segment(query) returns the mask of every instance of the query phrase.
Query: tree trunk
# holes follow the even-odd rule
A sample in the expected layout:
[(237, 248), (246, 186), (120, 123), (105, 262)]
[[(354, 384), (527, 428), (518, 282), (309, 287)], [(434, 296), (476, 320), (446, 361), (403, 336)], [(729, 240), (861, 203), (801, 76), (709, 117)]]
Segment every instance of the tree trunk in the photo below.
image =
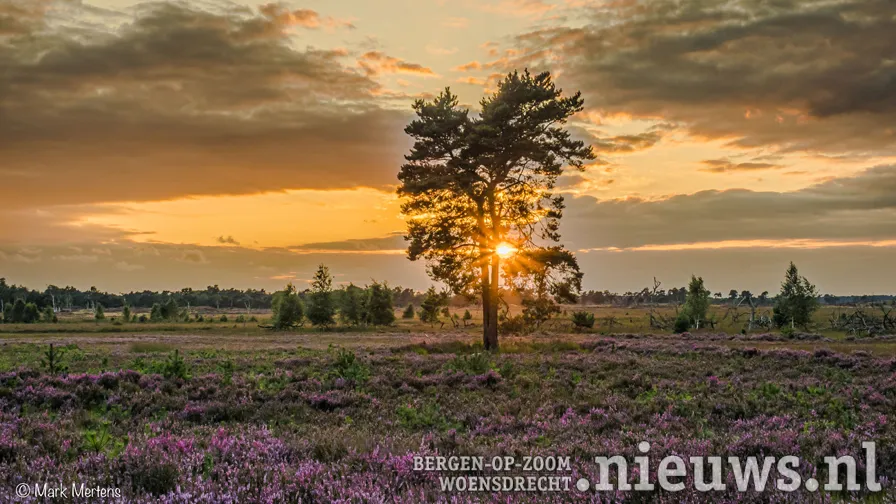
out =
[(482, 311), (483, 333), (483, 346), (487, 349), (489, 344), (488, 337), (488, 333), (490, 320), (489, 315), (490, 298), (489, 275), (488, 265), (481, 265), (480, 270), (481, 296), (482, 300)]
[(494, 351), (498, 351), (498, 296), (499, 274), (499, 264), (500, 258), (494, 253), (491, 258), (491, 278), (489, 283), (488, 312), (489, 325), (485, 331), (484, 337), (486, 350)]

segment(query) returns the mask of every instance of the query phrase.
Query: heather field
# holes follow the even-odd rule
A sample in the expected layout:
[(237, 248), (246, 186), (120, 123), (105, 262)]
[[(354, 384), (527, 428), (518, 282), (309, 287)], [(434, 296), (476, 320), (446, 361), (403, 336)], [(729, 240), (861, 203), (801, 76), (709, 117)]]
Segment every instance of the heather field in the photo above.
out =
[[(347, 333), (321, 332), (241, 334), (232, 328), (190, 333), (55, 334), (5, 334), (0, 341), (0, 497), (3, 502), (44, 502), (40, 497), (17, 498), (14, 489), (22, 483), (48, 482), (52, 487), (80, 482), (90, 487), (119, 488), (121, 498), (68, 498), (67, 502), (539, 502), (813, 502), (888, 501), (895, 473), (896, 342), (889, 339), (843, 341), (770, 335), (721, 335), (557, 334), (503, 339), (500, 354), (483, 354), (473, 335), (464, 331)], [(827, 481), (823, 456), (853, 454), (859, 462), (859, 483), (864, 475), (862, 441), (877, 441), (877, 471), (885, 491), (829, 494), (737, 493), (730, 473), (724, 475), (730, 491), (700, 493), (691, 484), (681, 493), (568, 491), (539, 493), (445, 492), (438, 486), (441, 473), (414, 470), (414, 456), (451, 455), (569, 456), (570, 468), (540, 473), (599, 480), (595, 455), (635, 457), (640, 441), (650, 442), (651, 471), (665, 455), (772, 456), (796, 455), (802, 458), (801, 475)]]

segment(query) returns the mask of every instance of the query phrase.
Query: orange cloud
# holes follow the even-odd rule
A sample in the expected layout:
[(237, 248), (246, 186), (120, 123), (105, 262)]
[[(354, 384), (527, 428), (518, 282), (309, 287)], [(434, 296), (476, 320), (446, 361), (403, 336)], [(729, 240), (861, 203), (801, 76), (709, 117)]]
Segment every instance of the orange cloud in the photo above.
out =
[(299, 9), (291, 11), (279, 4), (264, 4), (259, 7), (259, 12), (265, 16), (279, 27), (284, 28), (295, 26), (299, 26), (312, 29), (316, 29), (322, 26), (329, 28), (337, 28), (341, 27), (354, 28), (354, 25), (350, 21), (336, 19), (331, 17), (322, 17), (315, 11), (308, 9)]
[(358, 62), (368, 75), (376, 75), (384, 73), (401, 73), (421, 75), (423, 76), (438, 77), (432, 69), (415, 63), (410, 63), (395, 57), (389, 56), (379, 51), (371, 51), (362, 55)]
[(483, 67), (481, 63), (477, 61), (474, 61), (458, 66), (452, 69), (454, 71), (461, 72), (465, 72), (482, 69)]
[(462, 77), (457, 79), (457, 83), (461, 83), (473, 85), (480, 85), (484, 86), (486, 83), (486, 81), (472, 76)]

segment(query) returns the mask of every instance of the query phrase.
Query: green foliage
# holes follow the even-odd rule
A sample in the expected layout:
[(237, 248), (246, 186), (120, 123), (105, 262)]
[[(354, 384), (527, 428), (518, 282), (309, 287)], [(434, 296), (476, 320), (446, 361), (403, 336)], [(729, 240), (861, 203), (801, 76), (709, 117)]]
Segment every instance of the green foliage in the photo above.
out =
[(178, 314), (178, 306), (176, 301), (174, 297), (170, 297), (164, 305), (162, 311), (163, 317), (167, 320), (175, 319)]
[(327, 267), (321, 264), (314, 275), (308, 297), (308, 307), (306, 316), (312, 325), (325, 328), (333, 325), (335, 321), (336, 309), (332, 289), (332, 278)]
[(527, 325), (533, 328), (539, 328), (542, 324), (561, 312), (560, 307), (550, 297), (541, 295), (531, 299), (523, 299), (522, 303), (523, 305), (522, 315)]
[(34, 323), (40, 321), (40, 311), (37, 305), (34, 303), (28, 302), (30, 303), (26, 303), (22, 322), (27, 323)]
[(531, 322), (531, 320), (522, 314), (519, 314), (511, 316), (505, 314), (501, 317), (500, 324), (500, 329), (502, 333), (521, 335), (531, 333), (534, 328)]
[[(150, 316), (150, 321), (159, 321), (163, 320), (162, 311), (162, 305), (158, 303), (154, 303), (151, 309)], [(143, 322), (143, 320), (140, 321)]]
[(230, 385), (235, 371), (235, 366), (231, 360), (225, 360), (218, 363), (218, 371), (220, 372), (221, 376), (222, 383), (225, 385)]
[(23, 299), (19, 298), (13, 303), (6, 303), (4, 307), (3, 317), (4, 323), (32, 323), (40, 321), (41, 317), (41, 313), (36, 304), (30, 302), (26, 303)]
[(105, 315), (103, 305), (98, 303), (95, 305), (94, 316), (94, 317), (97, 321), (105, 319)]
[(304, 310), (295, 288), (290, 282), (283, 291), (279, 291), (274, 294), (272, 300), (272, 324), (274, 329), (281, 330), (287, 329), (300, 324), (304, 316)]
[(481, 352), (477, 352), (468, 355), (458, 354), (453, 359), (448, 365), (449, 368), (469, 374), (477, 375), (486, 373), (492, 368), (492, 364), (489, 354)]
[(595, 317), (593, 313), (585, 311), (576, 311), (572, 313), (572, 321), (575, 328), (580, 329), (590, 329), (594, 327), (595, 321)]
[(773, 311), (773, 320), (775, 325), (782, 328), (788, 326), (792, 327), (797, 326), (807, 329), (811, 321), (812, 315), (819, 307), (818, 294), (815, 286), (804, 277), (799, 275), (797, 267), (791, 262), (786, 273), (780, 292), (776, 299)]
[(683, 311), (680, 311), (674, 322), (673, 329), (673, 333), (680, 334), (689, 331), (691, 326), (691, 321), (689, 316)]
[(469, 321), (473, 319), (473, 317), (471, 313), (468, 309), (465, 309), (462, 319), (465, 327)]
[(43, 322), (54, 323), (58, 322), (58, 319), (56, 315), (51, 306), (46, 306), (43, 311), (41, 317)]
[(709, 290), (705, 288), (703, 278), (692, 275), (688, 288), (685, 304), (682, 311), (683, 314), (688, 317), (691, 324), (699, 329), (701, 322), (705, 321), (710, 304), (710, 298), (711, 294)]
[(357, 326), (363, 323), (366, 317), (365, 298), (366, 293), (363, 289), (356, 286), (352, 283), (347, 286), (340, 292), (339, 301), (339, 312), (342, 322), (347, 325)]
[(8, 320), (13, 323), (21, 323), (25, 321), (26, 304), (24, 300), (20, 298), (15, 301), (12, 306), (11, 315)]
[(108, 422), (104, 422), (96, 429), (89, 429), (84, 432), (84, 444), (86, 449), (94, 453), (107, 453), (114, 458), (124, 450), (127, 444), (127, 437), (120, 439), (115, 439), (110, 432)]
[(49, 374), (54, 375), (67, 372), (67, 366), (62, 361), (64, 353), (64, 349), (58, 348), (53, 344), (51, 343), (48, 348), (43, 354), (43, 358), (41, 360), (41, 367)]
[(402, 314), (402, 318), (405, 319), (413, 319), (415, 316), (415, 312), (414, 305), (410, 304), (403, 310)]
[(433, 404), (427, 404), (419, 408), (409, 405), (405, 406), (399, 405), (396, 411), (400, 424), (406, 427), (414, 429), (434, 429), (443, 430), (450, 427), (450, 425), (446, 418), (442, 415), (438, 406)]
[(228, 318), (227, 318), (226, 314), (222, 314), (219, 318), (219, 321), (222, 322), (228, 322)]
[(387, 284), (383, 283), (373, 282), (368, 289), (367, 310), (367, 318), (369, 323), (376, 326), (380, 326), (391, 325), (395, 320), (394, 309), (392, 299), (392, 293)]
[(172, 354), (170, 354), (162, 366), (161, 373), (166, 379), (179, 379), (186, 380), (190, 378), (188, 365), (186, 363), (179, 353), (179, 350), (175, 350)]
[(439, 315), (442, 308), (448, 304), (448, 296), (446, 292), (438, 293), (432, 285), (426, 292), (420, 307), (419, 317), (422, 322), (430, 323), (431, 325), (440, 322)]
[(164, 304), (154, 303), (151, 309), (150, 318), (154, 322), (175, 320), (179, 314), (177, 303), (173, 297), (170, 297)]
[[(352, 382), (356, 384), (363, 384), (369, 379), (370, 373), (369, 367), (358, 359), (355, 353), (349, 350), (341, 348), (335, 348), (335, 358), (333, 364), (333, 372), (335, 376)], [(333, 346), (329, 350), (334, 351)]]
[(130, 306), (127, 304), (125, 304), (122, 309), (122, 320), (125, 324), (126, 323), (130, 322), (132, 319), (132, 315)]

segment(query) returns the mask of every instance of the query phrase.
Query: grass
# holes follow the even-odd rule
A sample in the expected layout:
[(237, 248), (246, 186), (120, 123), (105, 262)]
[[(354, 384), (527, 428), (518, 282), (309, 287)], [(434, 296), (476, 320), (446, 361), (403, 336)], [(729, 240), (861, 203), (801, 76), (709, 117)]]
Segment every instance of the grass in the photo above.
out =
[(129, 349), (131, 353), (157, 353), (170, 352), (175, 350), (175, 346), (160, 342), (144, 341), (146, 342), (136, 342), (131, 344)]
[[(251, 315), (257, 318), (257, 322), (235, 322), (236, 317), (246, 313), (230, 310), (222, 310), (204, 314), (204, 322), (151, 322), (119, 323), (120, 313), (106, 312), (106, 320), (96, 322), (88, 312), (62, 313), (58, 323), (14, 324), (0, 324), (0, 338), (14, 334), (50, 335), (55, 334), (103, 333), (115, 334), (168, 333), (206, 333), (244, 335), (264, 335), (271, 331), (260, 326), (270, 325), (270, 311), (255, 310)], [(572, 311), (585, 311), (594, 313), (596, 321), (594, 328), (583, 332), (600, 334), (672, 332), (649, 327), (650, 308), (645, 306), (627, 307), (564, 305), (564, 314), (546, 323), (538, 332), (550, 334), (564, 334), (573, 332), (571, 317)], [(426, 324), (416, 320), (401, 319), (401, 308), (396, 308), (396, 323), (389, 327), (348, 327), (338, 326), (328, 330), (331, 332), (372, 333), (393, 333), (397, 332), (426, 334), (457, 333), (476, 335), (481, 331), (481, 308), (471, 307), (452, 309), (459, 317), (468, 308), (474, 317), (471, 325), (456, 328), (446, 320), (444, 326)], [(704, 328), (694, 332), (738, 334), (745, 330), (750, 310), (741, 308), (736, 313), (724, 305), (712, 305), (709, 316), (717, 321), (715, 328)], [(830, 330), (829, 319), (836, 313), (850, 308), (823, 306), (814, 314), (812, 331), (832, 339), (845, 339), (847, 333)], [(671, 320), (676, 316), (676, 306), (662, 305), (654, 309), (655, 315)], [(320, 329), (305, 325), (289, 332), (296, 334), (321, 334)], [(771, 307), (762, 307), (756, 315), (771, 316)], [(753, 328), (753, 333), (770, 332), (761, 328)], [(228, 322), (219, 322), (220, 315), (227, 315)], [(511, 307), (511, 313), (519, 312), (520, 307)]]

